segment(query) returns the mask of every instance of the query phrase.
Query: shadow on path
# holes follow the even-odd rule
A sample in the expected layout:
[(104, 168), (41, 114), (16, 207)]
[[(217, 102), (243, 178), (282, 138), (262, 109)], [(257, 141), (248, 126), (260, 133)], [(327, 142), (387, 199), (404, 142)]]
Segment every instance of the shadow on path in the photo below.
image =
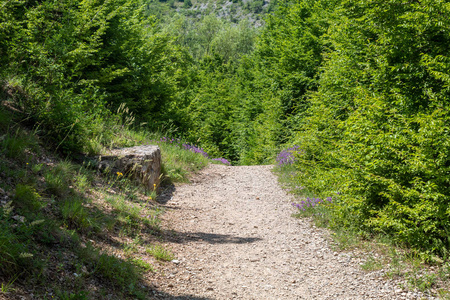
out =
[(176, 190), (176, 188), (174, 184), (169, 184), (163, 188), (161, 192), (157, 197), (157, 202), (164, 205), (168, 203), (172, 198), (173, 195)]
[(174, 232), (172, 231), (167, 234), (169, 241), (180, 244), (190, 242), (194, 242), (203, 241), (212, 244), (244, 244), (257, 242), (262, 240), (262, 238), (256, 237), (255, 238), (251, 237), (241, 237), (230, 235), (209, 233), (199, 232)]
[(171, 295), (169, 294), (159, 292), (161, 293), (160, 294), (151, 299), (165, 299), (184, 300), (212, 300), (213, 298), (202, 297), (190, 295), (176, 296)]

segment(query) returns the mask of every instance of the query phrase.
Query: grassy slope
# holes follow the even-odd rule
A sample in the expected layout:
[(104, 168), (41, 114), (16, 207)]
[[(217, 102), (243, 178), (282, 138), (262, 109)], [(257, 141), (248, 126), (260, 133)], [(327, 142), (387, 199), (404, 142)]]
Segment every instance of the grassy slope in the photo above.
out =
[[(62, 158), (48, 150), (56, 147), (48, 144), (33, 131), (19, 124), (23, 117), (1, 105), (0, 113), (0, 298), (14, 299), (21, 295), (33, 295), (40, 299), (118, 299), (131, 298), (146, 299), (153, 288), (148, 280), (163, 261), (170, 260), (174, 257), (160, 242), (165, 236), (158, 217), (164, 209), (155, 201), (155, 194), (174, 182), (187, 181), (190, 174), (207, 165), (209, 160), (199, 154), (184, 150), (177, 144), (160, 142), (163, 158), (163, 167), (166, 177), (158, 191), (146, 191), (120, 174), (101, 174), (92, 166)], [(115, 140), (109, 142), (108, 146), (118, 146), (139, 144), (154, 142), (159, 136), (141, 131), (133, 131), (118, 125)], [(91, 141), (100, 149), (104, 149), (104, 144), (99, 141)]]

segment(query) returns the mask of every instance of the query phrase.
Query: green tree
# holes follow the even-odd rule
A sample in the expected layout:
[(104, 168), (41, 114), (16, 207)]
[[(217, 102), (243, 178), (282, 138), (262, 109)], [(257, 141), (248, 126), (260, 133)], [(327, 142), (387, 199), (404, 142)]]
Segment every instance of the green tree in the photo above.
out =
[(93, 134), (102, 127), (98, 124), (107, 113), (106, 105), (114, 111), (123, 102), (142, 120), (168, 117), (165, 108), (177, 99), (179, 84), (184, 81), (178, 69), (183, 68), (185, 56), (167, 35), (160, 33), (154, 19), (145, 18), (142, 3), (134, 0), (115, 0), (106, 2), (65, 0), (56, 2), (48, 1), (25, 3), (13, 1), (2, 1), (2, 20), (0, 48), (2, 56), (1, 61), (7, 67), (3, 69), (5, 87), (13, 93), (23, 95), (15, 98), (18, 105), (48, 132), (49, 136), (66, 151), (81, 151)]
[(191, 0), (184, 0), (183, 8), (189, 8), (193, 6), (191, 5), (193, 5)]
[(304, 148), (299, 166), (303, 169), (300, 178), (318, 194), (326, 195), (338, 190), (342, 191), (341, 202), (336, 207), (336, 223), (370, 231), (389, 233), (400, 242), (436, 253), (445, 254), (450, 245), (448, 238), (450, 227), (448, 220), (448, 175), (450, 163), (447, 155), (449, 142), (448, 129), (449, 112), (446, 104), (449, 98), (448, 87), (448, 37), (443, 34), (450, 22), (445, 17), (449, 8), (446, 3), (433, 1), (410, 2), (392, 1), (388, 3), (343, 1), (339, 9), (335, 11), (336, 20), (330, 28), (329, 40), (334, 50), (327, 57), (318, 92), (311, 97), (310, 116), (298, 134), (297, 140)]

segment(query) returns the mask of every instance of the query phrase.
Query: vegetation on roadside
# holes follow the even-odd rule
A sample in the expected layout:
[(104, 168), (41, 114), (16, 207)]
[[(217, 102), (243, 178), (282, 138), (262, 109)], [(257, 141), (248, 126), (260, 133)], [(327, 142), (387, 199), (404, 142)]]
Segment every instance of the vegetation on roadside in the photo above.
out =
[[(444, 2), (429, 1), (405, 4), (400, 1), (394, 1), (378, 6), (374, 2), (358, 3), (353, 1), (317, 2), (314, 6), (308, 1), (299, 1), (298, 5), (289, 6), (288, 10), (293, 12), (301, 7), (305, 13), (303, 17), (297, 14), (299, 20), (308, 20), (316, 14), (318, 6), (323, 13), (315, 19), (324, 20), (307, 27), (312, 31), (317, 24), (323, 24), (326, 30), (313, 41), (322, 46), (322, 61), (314, 82), (315, 86), (305, 97), (307, 106), (296, 114), (297, 126), (292, 141), (301, 148), (295, 152), (294, 176), (299, 185), (304, 186), (304, 191), (316, 198), (334, 198), (330, 226), (346, 228), (367, 236), (386, 234), (397, 243), (411, 248), (429, 257), (438, 256), (447, 261), (450, 247), (448, 214), (450, 206), (447, 176), (447, 170), (450, 159), (447, 149), (448, 139), (447, 125), (450, 114), (445, 104), (449, 97), (446, 78), (448, 46), (442, 33), (448, 25), (448, 20), (443, 18), (441, 12), (450, 9)], [(292, 30), (281, 23), (286, 30)]]
[[(208, 159), (196, 153), (166, 142), (159, 142), (164, 159), (163, 164), (164, 174), (162, 185), (151, 191), (147, 191), (122, 174), (100, 173), (94, 165), (59, 158), (41, 139), (36, 132), (22, 125), (23, 114), (0, 105), (0, 113), (8, 122), (3, 122), (0, 131), (0, 267), (1, 288), (0, 294), (6, 297), (17, 293), (28, 294), (32, 292), (37, 298), (80, 299), (105, 299), (113, 295), (117, 298), (147, 299), (155, 290), (145, 278), (157, 269), (160, 262), (172, 259), (173, 255), (159, 243), (165, 232), (160, 225), (159, 216), (163, 211), (155, 196), (169, 185), (181, 181), (186, 181), (192, 173), (207, 165)], [(160, 135), (145, 135), (126, 126), (116, 132), (116, 141), (126, 138), (131, 145), (150, 142)]]
[[(282, 172), (292, 183), (291, 190), (306, 197), (297, 204), (301, 213), (309, 215), (313, 210), (322, 224), (352, 232), (365, 239), (383, 235), (428, 262), (448, 263), (450, 246), (449, 121), (449, 18), (450, 5), (445, 1), (410, 1), (299, 0), (214, 2), (197, 0), (173, 1), (118, 0), (106, 1), (30, 1), (0, 0), (0, 73), (1, 187), (11, 193), (2, 207), (1, 249), (12, 249), (11, 255), (1, 256), (12, 283), (23, 270), (46, 270), (30, 261), (35, 239), (46, 241), (56, 234), (44, 234), (40, 217), (53, 214), (58, 221), (55, 226), (84, 235), (104, 231), (104, 223), (109, 231), (120, 223), (123, 234), (136, 230), (136, 222), (151, 229), (154, 223), (141, 220), (134, 200), (114, 194), (102, 197), (115, 213), (111, 219), (92, 213), (86, 194), (94, 188), (96, 181), (115, 186), (128, 181), (111, 173), (109, 178), (100, 178), (87, 166), (73, 165), (74, 156), (100, 154), (113, 147), (125, 147), (158, 141), (163, 151), (166, 180), (186, 181), (189, 173), (207, 164), (206, 152), (219, 163), (244, 164), (273, 163), (281, 149), (290, 152), (279, 160), (289, 162)], [(68, 160), (51, 164), (39, 159), (42, 144)], [(179, 137), (184, 143), (169, 143)], [(169, 134), (165, 141), (158, 132)], [(264, 14), (264, 22), (257, 21)]]
[(350, 227), (339, 226), (336, 220), (339, 216), (335, 210), (340, 201), (340, 192), (336, 192), (330, 196), (323, 198), (316, 197), (307, 187), (300, 185), (295, 164), (298, 158), (298, 152), (303, 151), (298, 145), (279, 152), (277, 159), (277, 165), (274, 170), (278, 177), (280, 183), (287, 192), (295, 196), (296, 201), (291, 204), (295, 211), (293, 218), (309, 218), (315, 226), (331, 229), (330, 234), (331, 245), (338, 251), (352, 252), (352, 256), (362, 259), (361, 268), (367, 271), (383, 271), (385, 277), (399, 279), (403, 288), (412, 288), (428, 294), (437, 296), (441, 299), (450, 299), (450, 291), (448, 287), (450, 283), (450, 263), (447, 259), (409, 247), (386, 234), (373, 234)]

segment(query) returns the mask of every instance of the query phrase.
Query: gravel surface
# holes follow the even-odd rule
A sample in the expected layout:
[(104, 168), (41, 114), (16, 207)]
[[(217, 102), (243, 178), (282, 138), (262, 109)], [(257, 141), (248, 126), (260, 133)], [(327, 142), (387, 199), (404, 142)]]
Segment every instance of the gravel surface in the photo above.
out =
[(330, 248), (327, 230), (315, 228), (307, 219), (298, 219), (290, 217), (295, 209), (291, 206), (292, 198), (279, 187), (276, 176), (271, 172), (272, 166), (247, 166), (233, 167), (218, 165), (211, 165), (200, 173), (191, 184), (179, 186), (168, 196), (166, 204), (167, 210), (162, 219), (170, 229), (169, 246), (177, 257), (172, 263), (161, 265), (159, 277), (155, 278), (155, 285), (161, 292), (155, 298), (172, 299), (428, 299), (423, 294), (402, 289), (397, 282), (383, 278), (383, 271), (373, 272), (365, 272), (360, 267), (361, 260), (348, 253), (336, 252)]

